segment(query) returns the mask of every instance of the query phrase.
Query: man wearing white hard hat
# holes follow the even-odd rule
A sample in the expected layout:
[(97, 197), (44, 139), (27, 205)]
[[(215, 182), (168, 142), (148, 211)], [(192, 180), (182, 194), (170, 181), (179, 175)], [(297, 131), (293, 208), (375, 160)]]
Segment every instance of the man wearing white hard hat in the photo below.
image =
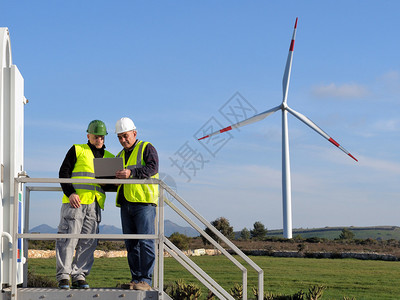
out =
[[(121, 217), (122, 229), (124, 234), (155, 234), (155, 225), (156, 207), (158, 203), (158, 184), (123, 184), (118, 187), (117, 194), (116, 205), (121, 208)], [(121, 152), (116, 156), (124, 158), (124, 169), (116, 172), (116, 178), (122, 179), (133, 178), (137, 179), (158, 178), (158, 168), (159, 164), (157, 151), (152, 144), (138, 140), (136, 126), (130, 118), (125, 117), (120, 119), (116, 122), (116, 133), (120, 143), (123, 147)], [(155, 249), (154, 240), (146, 239), (130, 239), (125, 241), (128, 254), (128, 261), (132, 278), (131, 282), (121, 286), (126, 289), (145, 290), (151, 290), (152, 278), (155, 261)]]

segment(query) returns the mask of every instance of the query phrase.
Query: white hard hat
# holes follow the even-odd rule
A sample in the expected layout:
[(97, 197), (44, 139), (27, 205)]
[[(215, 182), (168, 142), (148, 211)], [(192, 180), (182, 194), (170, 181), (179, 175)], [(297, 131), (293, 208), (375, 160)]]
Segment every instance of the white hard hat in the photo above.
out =
[(129, 131), (134, 130), (136, 129), (135, 125), (131, 119), (126, 117), (123, 117), (116, 122), (116, 126), (115, 133), (117, 134)]

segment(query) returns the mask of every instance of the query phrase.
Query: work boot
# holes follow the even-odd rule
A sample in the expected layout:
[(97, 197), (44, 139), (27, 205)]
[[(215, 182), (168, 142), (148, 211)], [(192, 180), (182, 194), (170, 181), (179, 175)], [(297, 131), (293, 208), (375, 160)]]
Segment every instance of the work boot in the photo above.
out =
[(134, 287), (135, 290), (139, 290), (146, 291), (152, 290), (151, 289), (150, 285), (147, 282), (141, 281), (137, 283), (136, 283)]
[(58, 283), (58, 288), (61, 289), (69, 290), (70, 288), (70, 283), (68, 279), (61, 279)]
[(72, 288), (75, 289), (89, 289), (89, 287), (88, 283), (84, 280), (79, 280), (72, 282)]
[(121, 288), (123, 289), (127, 289), (134, 290), (136, 285), (136, 283), (132, 281), (132, 282), (121, 284)]

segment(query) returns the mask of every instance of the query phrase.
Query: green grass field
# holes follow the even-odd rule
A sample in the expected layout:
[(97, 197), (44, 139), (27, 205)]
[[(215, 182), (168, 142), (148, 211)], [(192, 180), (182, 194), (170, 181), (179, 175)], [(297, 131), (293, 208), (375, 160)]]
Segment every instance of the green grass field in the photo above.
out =
[[(264, 270), (264, 290), (275, 293), (288, 294), (294, 294), (301, 289), (305, 291), (313, 285), (323, 285), (327, 287), (322, 299), (343, 299), (344, 296), (358, 299), (399, 299), (400, 291), (400, 262), (372, 261), (367, 261), (351, 259), (319, 259), (297, 258), (282, 258), (254, 256), (250, 258)], [(118, 283), (129, 282), (130, 276), (126, 258), (97, 258), (91, 272), (87, 279), (92, 287), (115, 287)], [(226, 258), (222, 256), (204, 256), (200, 257), (192, 257), (193, 261), (201, 267), (208, 273), (222, 286), (228, 290), (236, 283), (241, 283), (241, 271)], [(187, 283), (192, 282), (202, 286), (198, 281), (172, 258), (165, 258), (165, 283), (173, 282), (181, 278)], [(29, 270), (38, 275), (42, 275), (54, 279), (55, 275), (55, 258), (51, 259), (29, 259)], [(252, 296), (251, 287), (257, 285), (257, 273), (250, 268), (248, 276), (249, 300)], [(207, 294), (206, 288), (202, 287), (203, 295)]]

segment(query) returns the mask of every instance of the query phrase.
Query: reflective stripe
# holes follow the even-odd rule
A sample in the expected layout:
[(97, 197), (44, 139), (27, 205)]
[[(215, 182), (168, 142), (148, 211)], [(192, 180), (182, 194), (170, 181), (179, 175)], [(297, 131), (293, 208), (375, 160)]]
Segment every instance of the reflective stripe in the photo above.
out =
[(105, 194), (104, 190), (100, 187), (99, 187), (92, 185), (84, 184), (80, 184), (74, 183), (73, 186), (76, 190), (77, 189), (92, 190), (97, 191), (101, 193)]
[(87, 177), (93, 177), (94, 179), (95, 175), (96, 174), (89, 172), (73, 172), (72, 175), (72, 177), (78, 177), (76, 176)]
[(140, 142), (138, 151), (137, 155), (136, 164), (137, 166), (141, 166), (142, 152), (144, 142)]
[(127, 165), (126, 168), (129, 169), (133, 169), (141, 167), (141, 165)]

